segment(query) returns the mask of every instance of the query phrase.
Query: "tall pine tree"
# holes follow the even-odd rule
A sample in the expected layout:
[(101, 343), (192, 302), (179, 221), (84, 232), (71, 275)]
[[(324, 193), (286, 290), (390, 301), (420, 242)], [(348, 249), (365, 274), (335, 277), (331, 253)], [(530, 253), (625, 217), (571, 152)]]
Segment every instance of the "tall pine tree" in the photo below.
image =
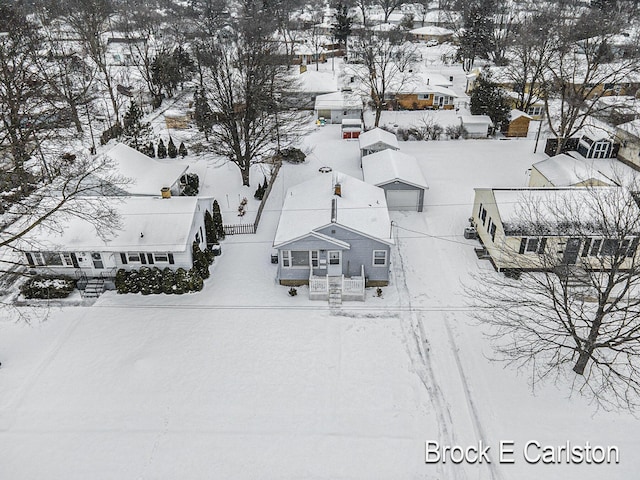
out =
[(205, 94), (204, 89), (197, 89), (194, 98), (194, 120), (200, 131), (203, 132), (207, 141), (209, 140), (209, 136), (214, 124), (214, 116)]
[(135, 101), (131, 103), (123, 119), (123, 125), (122, 138), (124, 142), (131, 147), (144, 153), (146, 149), (152, 133), (151, 126), (148, 122), (142, 122), (143, 113)]
[(470, 110), (472, 114), (477, 115), (484, 114), (490, 117), (495, 127), (506, 126), (509, 120), (511, 108), (510, 104), (510, 100), (507, 94), (500, 86), (493, 82), (489, 71), (485, 70), (476, 79), (470, 98)]

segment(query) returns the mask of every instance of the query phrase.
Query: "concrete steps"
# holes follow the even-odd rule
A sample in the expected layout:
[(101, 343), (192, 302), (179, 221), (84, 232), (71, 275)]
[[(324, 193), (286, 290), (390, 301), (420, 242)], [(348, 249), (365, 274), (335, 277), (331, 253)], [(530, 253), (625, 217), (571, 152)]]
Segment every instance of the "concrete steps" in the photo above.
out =
[(104, 291), (104, 280), (97, 278), (95, 279), (90, 279), (87, 283), (85, 289), (81, 291), (84, 298), (98, 298)]

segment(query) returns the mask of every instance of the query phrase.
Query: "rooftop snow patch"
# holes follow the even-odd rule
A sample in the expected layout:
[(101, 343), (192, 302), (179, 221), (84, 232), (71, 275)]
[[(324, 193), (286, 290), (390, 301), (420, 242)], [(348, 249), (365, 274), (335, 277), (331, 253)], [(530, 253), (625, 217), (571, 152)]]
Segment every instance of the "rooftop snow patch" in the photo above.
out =
[(398, 150), (399, 146), (397, 138), (393, 133), (386, 131), (380, 128), (375, 128), (369, 131), (363, 133), (359, 137), (359, 145), (361, 150), (373, 145), (379, 142), (389, 145), (392, 149)]
[(388, 149), (365, 156), (362, 159), (363, 176), (366, 182), (378, 186), (386, 184), (394, 181), (398, 181), (424, 189), (428, 189), (427, 183), (415, 157), (403, 153), (398, 151)]
[(610, 185), (616, 184), (615, 182), (594, 168), (594, 164), (583, 157), (577, 158), (567, 154), (559, 154), (532, 165), (555, 186), (561, 187), (566, 186), (571, 186), (591, 180), (595, 180)]
[(337, 110), (362, 109), (362, 100), (357, 96), (348, 92), (343, 92), (341, 91), (317, 96), (315, 102), (315, 110)]
[(105, 154), (114, 165), (114, 172), (132, 181), (125, 188), (129, 195), (147, 195), (154, 196), (159, 195), (163, 187), (171, 187), (187, 171), (188, 166), (172, 159), (168, 161), (155, 160), (120, 142)]
[(87, 220), (73, 216), (65, 219), (65, 227), (62, 231), (54, 232), (44, 227), (38, 227), (24, 237), (25, 249), (34, 249), (31, 245), (36, 245), (42, 250), (58, 251), (62, 252), (95, 251), (125, 252), (129, 251), (154, 252), (182, 252), (191, 246), (192, 239), (189, 235), (195, 214), (200, 210), (204, 216), (204, 206), (199, 204), (199, 199), (195, 197), (175, 197), (165, 199), (159, 197), (107, 197), (75, 200), (81, 209), (83, 202), (98, 202), (106, 209), (112, 209), (117, 212), (119, 225), (111, 232), (102, 232), (106, 238), (101, 238), (94, 225)]
[[(393, 243), (390, 230), (390, 220), (384, 190), (340, 172), (335, 171), (328, 174), (319, 174), (314, 178), (288, 189), (284, 202), (273, 245), (278, 246), (306, 235), (332, 223), (332, 201), (336, 199), (337, 207), (336, 224), (389, 244)], [(341, 196), (335, 194), (335, 184), (340, 184)]]

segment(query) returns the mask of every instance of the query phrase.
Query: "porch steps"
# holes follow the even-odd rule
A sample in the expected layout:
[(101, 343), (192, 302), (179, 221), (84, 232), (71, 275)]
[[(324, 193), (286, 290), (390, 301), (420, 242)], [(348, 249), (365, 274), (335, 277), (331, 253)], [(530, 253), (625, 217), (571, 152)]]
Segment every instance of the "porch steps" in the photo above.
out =
[(91, 279), (87, 282), (85, 289), (82, 292), (82, 296), (85, 298), (98, 298), (104, 291), (104, 280), (99, 278)]
[(328, 300), (330, 307), (340, 307), (342, 303), (342, 277), (329, 277), (329, 296)]

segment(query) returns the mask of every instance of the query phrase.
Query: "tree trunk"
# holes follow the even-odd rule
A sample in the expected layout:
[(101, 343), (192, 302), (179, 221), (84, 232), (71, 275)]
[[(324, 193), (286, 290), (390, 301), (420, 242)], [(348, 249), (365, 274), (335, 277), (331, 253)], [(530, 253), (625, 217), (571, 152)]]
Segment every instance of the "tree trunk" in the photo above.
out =
[(378, 106), (376, 106), (375, 119), (374, 123), (374, 127), (378, 127), (381, 116), (382, 107)]
[(592, 349), (582, 350), (579, 357), (573, 369), (574, 372), (579, 375), (583, 375), (592, 353)]
[(250, 167), (251, 166), (248, 165), (244, 166), (240, 166), (241, 174), (242, 176), (243, 186), (250, 186)]
[(76, 105), (72, 102), (69, 103), (71, 112), (72, 120), (76, 128), (77, 133), (82, 133), (83, 131), (82, 124), (79, 117), (78, 111)]

